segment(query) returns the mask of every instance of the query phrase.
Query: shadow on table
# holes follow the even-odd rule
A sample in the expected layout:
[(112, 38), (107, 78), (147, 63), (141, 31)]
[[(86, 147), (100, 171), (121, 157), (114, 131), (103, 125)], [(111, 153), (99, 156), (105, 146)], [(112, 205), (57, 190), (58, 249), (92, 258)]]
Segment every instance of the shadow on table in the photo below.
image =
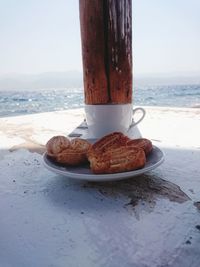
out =
[[(49, 186), (54, 188), (49, 195), (50, 200), (62, 206), (64, 202), (65, 209), (69, 201), (72, 208), (80, 210), (81, 206), (84, 210), (84, 205), (91, 209), (95, 209), (94, 203), (99, 201), (103, 202), (112, 200), (113, 202), (121, 197), (127, 198), (127, 203), (124, 204), (124, 207), (130, 207), (134, 208), (138, 205), (143, 206), (145, 210), (152, 211), (156, 204), (156, 199), (164, 199), (181, 204), (191, 199), (191, 198), (195, 193), (196, 188), (199, 188), (200, 182), (200, 173), (199, 169), (200, 149), (184, 149), (176, 147), (178, 148), (163, 148), (165, 155), (165, 162), (155, 170), (142, 175), (124, 180), (113, 182), (86, 182), (69, 179), (65, 177), (57, 177)], [(193, 204), (199, 209), (199, 203), (198, 201)], [(102, 203), (102, 209), (106, 208)], [(66, 190), (67, 186), (71, 189)], [(58, 189), (63, 187), (63, 190)]]

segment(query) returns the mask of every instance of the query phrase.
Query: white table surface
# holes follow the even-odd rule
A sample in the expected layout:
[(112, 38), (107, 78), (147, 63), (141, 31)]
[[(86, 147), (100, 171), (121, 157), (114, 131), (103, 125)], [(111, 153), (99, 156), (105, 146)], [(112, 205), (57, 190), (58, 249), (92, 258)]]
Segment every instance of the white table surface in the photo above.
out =
[[(49, 129), (49, 133), (45, 125), (41, 126), (39, 122), (46, 120), (49, 114), (34, 115), (14, 118), (0, 119), (1, 133), (0, 154), (0, 267), (78, 267), (103, 266), (114, 267), (118, 266), (151, 267), (157, 266), (182, 267), (200, 267), (200, 148), (198, 136), (200, 132), (199, 112), (191, 110), (178, 110), (149, 109), (147, 118), (140, 127), (141, 131), (165, 152), (165, 162), (158, 168), (144, 175), (122, 181), (105, 183), (96, 183), (73, 180), (55, 174), (44, 168), (41, 154), (31, 152), (26, 149), (8, 149), (27, 139), (28, 128), (31, 124), (33, 129), (29, 131), (29, 141), (42, 140), (42, 133), (55, 135), (56, 130)], [(78, 125), (77, 113), (72, 113), (67, 115), (63, 113), (59, 116), (65, 115)], [(188, 126), (197, 128), (190, 128), (190, 137), (183, 135), (186, 121)], [(158, 131), (149, 130), (149, 125), (153, 125), (157, 123)], [(174, 144), (171, 140), (172, 135), (171, 130), (174, 130)], [(52, 121), (58, 114), (51, 114)], [(78, 118), (82, 118), (80, 113)]]

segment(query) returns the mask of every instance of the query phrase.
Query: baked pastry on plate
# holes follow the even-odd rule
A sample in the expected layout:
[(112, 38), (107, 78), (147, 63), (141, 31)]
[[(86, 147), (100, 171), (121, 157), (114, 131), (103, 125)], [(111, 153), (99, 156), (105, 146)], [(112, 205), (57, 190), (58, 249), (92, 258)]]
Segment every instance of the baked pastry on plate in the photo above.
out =
[(135, 170), (144, 167), (144, 166), (146, 162), (146, 158), (144, 150), (140, 148), (131, 146), (130, 147), (124, 146), (119, 146), (121, 147), (110, 148), (102, 153), (98, 154), (91, 154), (89, 157), (91, 171), (96, 174), (111, 173), (123, 172)]
[(152, 142), (148, 139), (144, 138), (140, 138), (138, 139), (132, 139), (127, 142), (127, 146), (135, 146), (143, 149), (146, 155), (147, 155), (152, 151), (153, 147)]
[(70, 141), (67, 137), (61, 136), (55, 136), (48, 141), (46, 145), (47, 151), (47, 155), (53, 158), (56, 162), (68, 165), (78, 165), (87, 162), (87, 153), (91, 145), (87, 140), (76, 138)]

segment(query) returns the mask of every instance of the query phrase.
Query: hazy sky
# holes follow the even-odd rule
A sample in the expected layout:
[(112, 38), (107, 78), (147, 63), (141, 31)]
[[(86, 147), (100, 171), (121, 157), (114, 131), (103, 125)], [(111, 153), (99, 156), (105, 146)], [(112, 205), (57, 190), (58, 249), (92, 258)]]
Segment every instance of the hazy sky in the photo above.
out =
[[(0, 0), (0, 74), (15, 73), (36, 73), (54, 71), (82, 70), (81, 53), (81, 47), (79, 23), (79, 15), (78, 0)], [(133, 0), (133, 50), (134, 72), (138, 74), (151, 73), (180, 72), (200, 72), (200, 0)]]

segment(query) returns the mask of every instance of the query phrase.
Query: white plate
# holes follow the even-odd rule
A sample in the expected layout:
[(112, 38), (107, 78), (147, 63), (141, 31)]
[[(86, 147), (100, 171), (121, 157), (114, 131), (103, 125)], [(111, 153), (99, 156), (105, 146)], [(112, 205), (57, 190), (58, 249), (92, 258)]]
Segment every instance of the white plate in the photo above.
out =
[(164, 155), (162, 151), (157, 147), (153, 145), (153, 149), (149, 156), (147, 157), (147, 161), (145, 165), (142, 169), (126, 172), (110, 174), (93, 174), (89, 168), (89, 164), (76, 167), (62, 165), (55, 162), (49, 157), (48, 157), (46, 153), (43, 156), (43, 158), (44, 166), (51, 171), (57, 174), (63, 175), (68, 177), (71, 178), (90, 181), (105, 181), (120, 180), (132, 177), (137, 176), (146, 172), (154, 169), (160, 165), (164, 160)]

